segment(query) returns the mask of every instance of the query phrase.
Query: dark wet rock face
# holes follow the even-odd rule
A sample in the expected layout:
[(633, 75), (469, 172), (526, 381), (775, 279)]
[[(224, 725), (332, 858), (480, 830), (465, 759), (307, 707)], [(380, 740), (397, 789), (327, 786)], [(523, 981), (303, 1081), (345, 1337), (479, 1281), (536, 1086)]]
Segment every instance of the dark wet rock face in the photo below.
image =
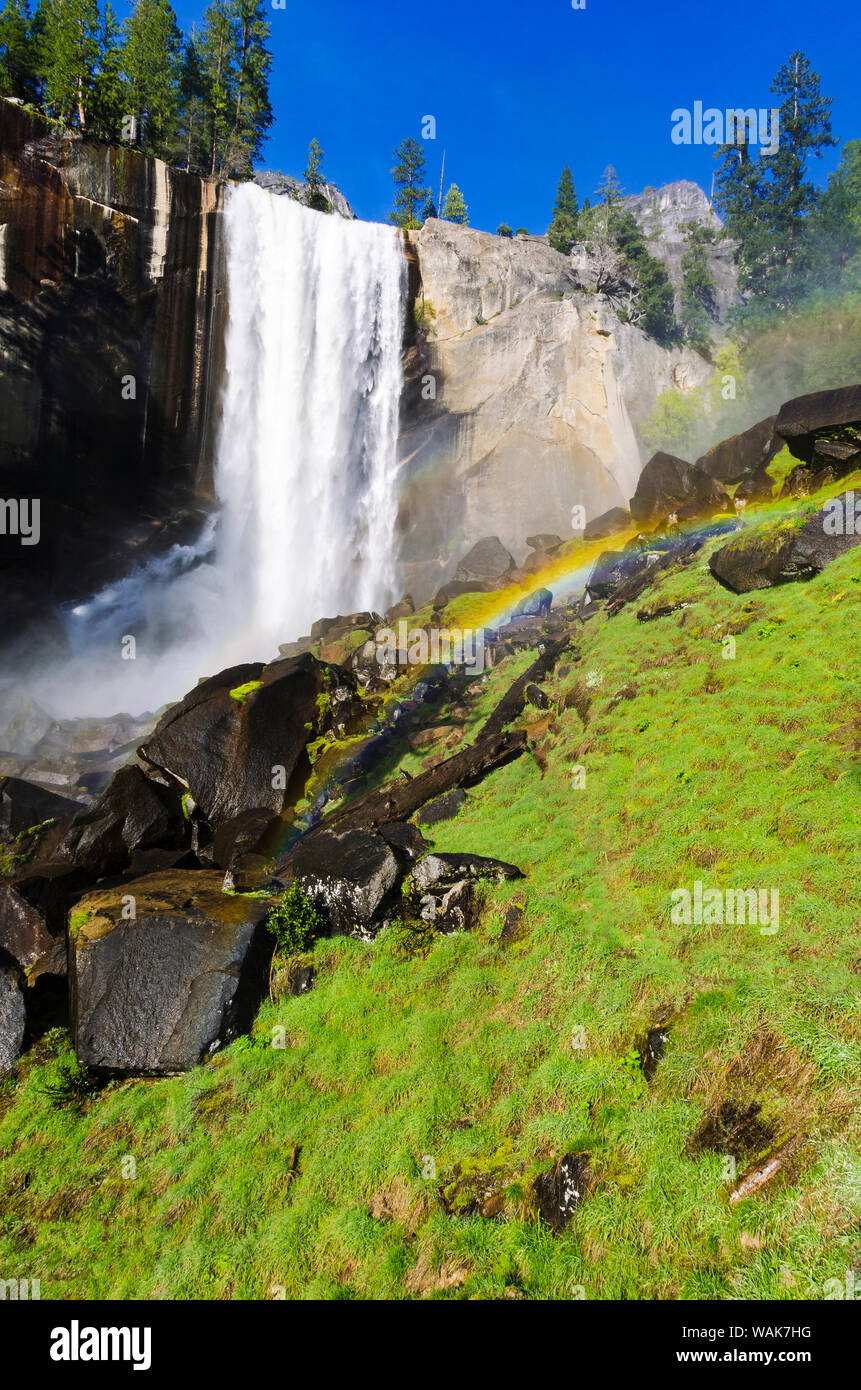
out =
[(706, 473), (675, 456), (658, 451), (645, 465), (630, 505), (633, 518), (640, 523), (654, 521), (672, 514), (689, 517), (729, 508), (730, 500), (724, 488)]
[(669, 1025), (653, 1027), (640, 1042), (638, 1048), (641, 1060), (641, 1066), (644, 1077), (648, 1082), (653, 1079), (665, 1050), (670, 1034)]
[(418, 814), (418, 819), (421, 824), (432, 825), (454, 818), (467, 800), (467, 793), (460, 788), (456, 788), (428, 803)]
[(510, 622), (522, 617), (538, 617), (549, 614), (554, 596), (549, 589), (542, 587), (518, 600), (512, 610)]
[(431, 890), (421, 897), (419, 915), (422, 921), (433, 925), (434, 929), (442, 934), (469, 930), (474, 924), (478, 910), (475, 895), (475, 886), (472, 880), (461, 880), (450, 886), (440, 883), (432, 885)]
[(783, 441), (776, 429), (777, 416), (771, 416), (740, 433), (718, 443), (696, 461), (696, 466), (718, 482), (731, 484), (764, 470), (783, 446)]
[(332, 693), (344, 688), (350, 697), (339, 709), (338, 718), (346, 726), (355, 689), (344, 672), (305, 654), (265, 666), (255, 662), (228, 669), (201, 683), (177, 705), (168, 710), (140, 751), (146, 761), (187, 785), (203, 817), (217, 827), (249, 810), (267, 809), (276, 816), (296, 800), (310, 771), (305, 746), (330, 714)]
[(267, 902), (222, 893), (220, 873), (204, 872), (155, 874), (114, 889), (92, 892), (81, 899), (72, 913), (70, 927), (72, 1030), (78, 1060), (98, 1070), (132, 1074), (162, 1074), (186, 1071), (249, 1027), (265, 991), (271, 947), (263, 924), (268, 908)]
[(165, 786), (149, 778), (135, 765), (119, 770), (95, 805), (79, 812), (74, 819), (58, 851), (58, 857), (87, 870), (93, 879), (121, 871), (127, 866), (134, 851), (156, 848), (178, 850), (187, 848), (190, 843), (190, 830), (183, 812), (179, 789)]
[(620, 507), (614, 507), (594, 518), (586, 524), (583, 534), (585, 539), (602, 539), (625, 529), (631, 524), (631, 513), (625, 509)]
[(24, 999), (20, 985), (20, 973), (14, 961), (0, 949), (0, 1076), (14, 1065), (19, 1056), (24, 1037), (26, 1020)]
[(552, 1169), (537, 1176), (532, 1185), (541, 1218), (557, 1234), (568, 1225), (588, 1191), (591, 1175), (588, 1155), (570, 1153), (563, 1156)]
[(793, 456), (809, 466), (814, 463), (818, 443), (824, 439), (839, 439), (847, 435), (845, 442), (854, 442), (856, 450), (861, 442), (857, 434), (861, 429), (861, 384), (841, 388), (816, 392), (792, 399), (781, 407), (776, 422), (777, 433), (785, 440)]
[(363, 830), (348, 830), (341, 834), (330, 831), (317, 832), (299, 843), (276, 869), (277, 874), (297, 878), (310, 899), (326, 917), (331, 933), (337, 935), (355, 935), (368, 940), (382, 926), (387, 914), (398, 905), (397, 887), (402, 876), (398, 856), (380, 833)]
[(5, 777), (0, 780), (0, 837), (10, 839), (46, 822), (68, 819), (82, 809), (80, 803), (16, 777)]
[(0, 947), (15, 959), (31, 980), (43, 974), (62, 975), (66, 973), (66, 917), (70, 904), (89, 882), (87, 870), (68, 864), (47, 864), (33, 869), (0, 886)]
[(444, 884), (451, 884), (464, 879), (486, 879), (498, 882), (523, 878), (523, 873), (517, 866), (492, 858), (465, 853), (441, 853), (428, 855), (417, 863), (411, 872), (411, 877), (417, 888), (422, 891)]
[(716, 578), (735, 592), (741, 593), (814, 577), (832, 561), (861, 543), (861, 508), (854, 492), (850, 490), (839, 497), (829, 500), (820, 511), (811, 514), (799, 530), (792, 524), (779, 526), (759, 532), (741, 534), (710, 557), (709, 566)]

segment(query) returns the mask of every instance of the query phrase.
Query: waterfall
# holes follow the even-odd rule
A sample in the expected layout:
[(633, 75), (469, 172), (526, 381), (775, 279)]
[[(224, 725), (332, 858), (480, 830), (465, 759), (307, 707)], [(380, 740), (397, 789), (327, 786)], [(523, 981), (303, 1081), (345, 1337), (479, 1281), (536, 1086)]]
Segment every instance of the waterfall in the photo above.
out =
[(267, 647), (298, 635), (318, 616), (388, 605), (394, 595), (397, 445), (406, 268), (394, 229), (309, 211), (287, 196), (276, 196), (248, 183), (229, 191), (226, 208), (226, 244), (229, 317), (226, 339), (226, 380), (216, 477), (221, 516), (216, 565), (245, 622)]
[[(176, 546), (65, 615), (73, 659), (40, 674), (31, 692), (58, 716), (151, 710), (184, 694), (201, 677), (242, 661), (274, 659), (280, 644), (300, 637), (317, 617), (385, 607), (393, 600), (396, 575), (397, 447), (406, 269), (395, 229), (316, 212), (248, 183), (228, 190), (225, 202), (227, 300), (224, 383), (216, 448), (215, 485), (218, 509), (196, 546)], [(129, 633), (136, 638), (135, 660), (120, 660), (120, 640)]]

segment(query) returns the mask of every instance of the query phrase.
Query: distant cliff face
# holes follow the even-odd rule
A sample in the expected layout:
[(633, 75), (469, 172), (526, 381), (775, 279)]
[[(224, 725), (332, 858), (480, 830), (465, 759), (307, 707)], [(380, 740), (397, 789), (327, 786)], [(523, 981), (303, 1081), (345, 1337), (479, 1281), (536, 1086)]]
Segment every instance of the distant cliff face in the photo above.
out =
[[(682, 180), (627, 198), (627, 205), (634, 214), (644, 234), (649, 251), (664, 264), (676, 291), (676, 312), (679, 312), (683, 276), (681, 262), (687, 248), (685, 229), (687, 223), (700, 223), (719, 233), (723, 225), (702, 189), (692, 181)], [(717, 339), (728, 310), (741, 303), (733, 254), (735, 242), (722, 240), (710, 246), (707, 255), (707, 263), (715, 283), (716, 330), (712, 335)]]
[(128, 569), (140, 546), (166, 543), (195, 527), (199, 519), (189, 514), (212, 494), (210, 438), (219, 341), (220, 191), (215, 183), (170, 169), (160, 161), (63, 134), (11, 102), (2, 101), (0, 109), (0, 487), (3, 498), (39, 497), (41, 505), (41, 539), (37, 546), (21, 547), (16, 537), (0, 537), (0, 559), (7, 598), (33, 601), (75, 596)]
[(686, 389), (701, 384), (711, 372), (707, 362), (690, 350), (665, 350), (636, 327), (620, 323), (601, 297), (582, 293), (573, 263), (539, 238), (503, 238), (433, 219), (410, 237), (416, 316), (423, 326), (409, 359), (401, 446), (404, 486), (402, 514), (406, 585), (423, 594), (451, 574), (454, 560), (480, 536), (497, 535), (518, 560), (526, 553), (525, 536), (536, 531), (571, 536), (571, 507), (582, 504), (589, 519), (614, 506), (627, 506), (643, 464), (634, 427), (651, 413), (658, 392), (674, 385)]

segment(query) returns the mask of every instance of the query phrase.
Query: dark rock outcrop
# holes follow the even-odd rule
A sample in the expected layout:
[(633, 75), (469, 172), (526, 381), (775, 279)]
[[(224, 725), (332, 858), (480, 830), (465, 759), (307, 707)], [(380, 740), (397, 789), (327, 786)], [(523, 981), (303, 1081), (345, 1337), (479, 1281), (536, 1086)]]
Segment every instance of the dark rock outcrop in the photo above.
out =
[(549, 613), (552, 605), (553, 595), (549, 589), (542, 587), (525, 596), (516, 602), (512, 611), (510, 621), (514, 621), (518, 618), (529, 616), (542, 616)]
[(569, 1223), (578, 1207), (588, 1192), (591, 1176), (589, 1154), (565, 1154), (549, 1171), (537, 1175), (532, 1185), (541, 1218), (557, 1234)]
[[(167, 1074), (185, 1071), (248, 1028), (265, 991), (272, 942), (263, 925), (269, 907), (266, 901), (222, 893), (220, 873), (202, 871), (155, 874), (111, 889), (88, 893), (77, 905), (70, 922), (70, 989), (73, 1042), (79, 1061), (97, 1070), (128, 1074)], [(129, 895), (133, 900), (133, 916), (129, 916)]]
[(861, 431), (861, 384), (830, 390), (820, 391), (794, 398), (782, 405), (776, 420), (776, 432), (785, 440), (793, 456), (809, 465), (813, 464), (815, 447), (821, 437), (839, 438), (846, 429)]
[(791, 521), (753, 533), (744, 532), (710, 557), (709, 566), (716, 579), (735, 592), (741, 593), (814, 577), (834, 559), (861, 543), (861, 508), (856, 512), (855, 494), (851, 491), (827, 502), (821, 510), (810, 515), (799, 530)]
[(70, 904), (91, 879), (85, 868), (56, 863), (43, 865), (18, 876), (0, 886), (0, 948), (5, 949), (32, 981), (42, 974), (62, 975), (66, 973), (66, 918)]
[(354, 935), (366, 940), (374, 935), (397, 902), (397, 889), (402, 875), (397, 853), (381, 834), (361, 829), (352, 829), (340, 834), (330, 831), (321, 831), (301, 841), (277, 867), (277, 875), (298, 879), (309, 898), (325, 915), (331, 933), (335, 935)]
[(498, 579), (515, 566), (514, 559), (502, 544), (497, 536), (488, 536), (478, 541), (460, 561), (455, 572), (454, 579), (460, 582), (470, 582), (475, 581), (490, 582)]
[(697, 460), (695, 466), (719, 482), (732, 484), (765, 469), (783, 446), (783, 441), (776, 429), (777, 416), (772, 416), (757, 423), (746, 430), (716, 444)]
[(631, 522), (631, 515), (626, 509), (619, 507), (614, 507), (596, 517), (586, 524), (583, 533), (585, 540), (602, 539), (625, 529)]
[(4, 227), (0, 305), (0, 349), (4, 366), (0, 389), (0, 495), (41, 498), (41, 537), (38, 547), (3, 546), (6, 638), (43, 613), (47, 602), (88, 593), (128, 570), (130, 561), (196, 535), (212, 495), (210, 422), (220, 361), (221, 193), (217, 183), (186, 174), (128, 148), (110, 147), (57, 128), (19, 105), (0, 100), (0, 222)]
[(81, 803), (60, 795), (16, 777), (5, 777), (0, 780), (0, 838), (12, 839), (48, 821), (56, 822), (69, 819), (81, 810)]
[(672, 514), (687, 517), (709, 514), (730, 507), (730, 501), (724, 488), (706, 473), (675, 456), (659, 451), (646, 463), (629, 506), (633, 517), (639, 523), (652, 522)]
[(308, 653), (268, 665), (251, 663), (227, 669), (206, 680), (168, 710), (139, 752), (144, 760), (187, 786), (203, 817), (216, 828), (247, 810), (264, 808), (278, 815), (297, 799), (311, 770), (305, 744), (315, 737), (331, 712), (331, 696), (344, 689), (349, 698), (339, 702), (338, 720), (347, 727), (356, 679), (343, 671), (320, 662)]
[(428, 803), (418, 814), (420, 824), (433, 825), (456, 816), (466, 800), (466, 794), (461, 788), (456, 788)]
[(137, 765), (119, 769), (97, 803), (76, 815), (58, 851), (58, 858), (85, 868), (92, 879), (119, 872), (127, 866), (134, 851), (154, 848), (180, 850), (190, 845), (190, 829), (183, 812), (180, 793), (177, 788), (165, 786), (147, 777)]
[(523, 878), (523, 872), (516, 866), (501, 860), (467, 853), (433, 853), (419, 860), (411, 871), (410, 877), (420, 891), (424, 891), (442, 884), (450, 885), (463, 880), (489, 879), (498, 882)]

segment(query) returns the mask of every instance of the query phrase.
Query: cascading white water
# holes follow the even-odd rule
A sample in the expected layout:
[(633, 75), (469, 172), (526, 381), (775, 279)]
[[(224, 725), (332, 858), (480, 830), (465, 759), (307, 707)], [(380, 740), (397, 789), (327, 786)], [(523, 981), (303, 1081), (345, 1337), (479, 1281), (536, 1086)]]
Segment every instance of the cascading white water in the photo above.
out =
[[(248, 659), (272, 660), (279, 644), (297, 638), (317, 617), (385, 607), (392, 600), (396, 572), (397, 442), (406, 279), (405, 263), (395, 229), (310, 211), (292, 200), (247, 184), (229, 190), (225, 204), (228, 316), (225, 347), (225, 378), (215, 474), (218, 514), (196, 547), (178, 547), (81, 605), (68, 618), (69, 637), (78, 657), (34, 681), (32, 692), (58, 716), (151, 710), (185, 693), (199, 677)], [(120, 660), (121, 638), (136, 636), (135, 660)]]
[(245, 184), (229, 191), (226, 210), (229, 321), (226, 340), (226, 382), (216, 481), (222, 516), (215, 564), (256, 639), (267, 647), (299, 634), (318, 616), (384, 605), (391, 599), (395, 567), (397, 437), (406, 270), (395, 231), (380, 224), (353, 222), (307, 210), (293, 200)]

